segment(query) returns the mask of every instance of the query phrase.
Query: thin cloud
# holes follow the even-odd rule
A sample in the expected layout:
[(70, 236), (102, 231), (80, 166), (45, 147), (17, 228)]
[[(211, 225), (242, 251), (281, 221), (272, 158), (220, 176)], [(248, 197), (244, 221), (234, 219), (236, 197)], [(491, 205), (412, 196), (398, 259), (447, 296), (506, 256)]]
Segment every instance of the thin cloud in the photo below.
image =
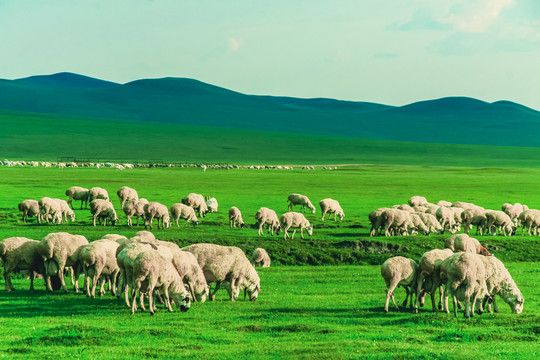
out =
[(230, 38), (227, 40), (228, 52), (235, 52), (239, 50), (241, 46), (241, 42), (237, 39), (233, 38)]

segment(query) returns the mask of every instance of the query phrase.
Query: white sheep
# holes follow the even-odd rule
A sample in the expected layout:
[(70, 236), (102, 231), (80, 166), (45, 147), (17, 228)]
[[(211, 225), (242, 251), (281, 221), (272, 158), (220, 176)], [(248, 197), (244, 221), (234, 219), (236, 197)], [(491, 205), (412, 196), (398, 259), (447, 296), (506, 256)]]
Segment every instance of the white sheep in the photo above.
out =
[(89, 199), (88, 201), (90, 202), (96, 199), (103, 199), (108, 201), (109, 200), (109, 196), (107, 190), (99, 187), (92, 187), (89, 191)]
[(440, 266), (443, 261), (454, 254), (453, 250), (447, 249), (442, 250), (438, 249), (434, 249), (423, 254), (419, 264), (418, 273), (418, 280), (416, 293), (415, 312), (418, 312), (418, 305), (420, 301), (420, 306), (424, 306), (424, 300), (426, 293), (431, 295), (432, 306), (433, 312), (437, 312), (437, 307), (435, 303), (435, 293), (438, 288), (439, 290), (440, 299), (439, 302), (439, 309), (443, 309), (443, 296), (444, 294), (442, 284), (440, 277)]
[(72, 267), (75, 276), (74, 287), (76, 292), (78, 292), (78, 269), (79, 261), (78, 256), (80, 247), (89, 243), (84, 236), (78, 235), (74, 235), (64, 232), (58, 232), (49, 234), (43, 238), (38, 246), (38, 252), (43, 258), (45, 266), (45, 276), (48, 290), (52, 292), (51, 280), (51, 276), (58, 275), (60, 279), (63, 290), (67, 293), (67, 289), (64, 278), (64, 271), (66, 267)]
[(371, 223), (372, 224), (370, 232), (370, 237), (375, 236), (379, 236), (380, 234), (380, 229), (384, 224), (381, 214), (389, 208), (378, 208), (380, 209), (373, 210), (368, 216)]
[(396, 287), (399, 286), (403, 287), (406, 291), (406, 297), (403, 306), (406, 306), (409, 295), (411, 296), (410, 305), (412, 309), (414, 290), (416, 287), (418, 265), (414, 260), (399, 256), (388, 258), (381, 266), (381, 274), (387, 286), (386, 299), (384, 311), (388, 313), (388, 307), (390, 298), (399, 312), (399, 307), (395, 301), (393, 292)]
[(340, 217), (340, 221), (343, 221), (344, 216), (345, 216), (343, 211), (338, 201), (328, 198), (320, 201), (319, 204), (321, 209), (322, 215), (322, 220), (323, 222), (326, 214), (327, 213), (328, 213), (330, 219), (331, 214), (334, 214), (334, 221), (337, 221), (336, 218), (338, 216)]
[(396, 209), (406, 211), (411, 213), (415, 212), (415, 209), (409, 205), (407, 204), (402, 204), (400, 205), (396, 205), (392, 206), (392, 209)]
[(57, 201), (60, 207), (61, 215), (64, 221), (67, 222), (69, 218), (72, 223), (75, 219), (75, 214), (73, 210), (71, 209), (66, 201), (62, 199), (53, 199)]
[(432, 232), (435, 232), (441, 234), (445, 231), (444, 230), (442, 226), (434, 215), (430, 213), (416, 213), (421, 219), (427, 228), (428, 230), (428, 234)]
[(235, 301), (239, 294), (239, 291), (243, 288), (248, 295), (250, 300), (253, 301), (257, 299), (260, 288), (260, 279), (256, 271), (240, 248), (231, 246), (224, 246), (212, 244), (194, 244), (181, 249), (193, 253), (197, 259), (199, 265), (203, 272), (208, 284), (216, 283), (215, 288), (209, 299), (213, 302), (216, 293), (222, 283), (226, 282), (230, 283), (230, 300)]
[(487, 222), (487, 219), (485, 215), (486, 210), (479, 208), (471, 208), (469, 209), (465, 209), (461, 214), (461, 220), (464, 227), (465, 234), (468, 234), (473, 225), (477, 227), (476, 235), (477, 234), (483, 235), (482, 234)]
[(81, 202), (81, 210), (83, 207), (83, 203), (85, 207), (85, 209), (88, 205), (90, 193), (89, 195), (89, 189), (84, 188), (77, 186), (73, 186), (66, 190), (65, 195), (69, 198), (67, 202), (71, 207), (73, 210), (73, 206), (72, 201), (75, 200), (80, 200)]
[(207, 212), (208, 212), (208, 208), (205, 201), (203, 196), (199, 194), (194, 193), (190, 193), (182, 199), (182, 203), (191, 207), (198, 211), (199, 217), (205, 217)]
[(485, 213), (486, 219), (486, 228), (489, 233), (498, 233), (503, 232), (504, 236), (512, 235), (515, 229), (515, 225), (507, 214), (502, 211), (496, 211), (490, 210)]
[(96, 226), (96, 221), (98, 218), (104, 220), (104, 225), (106, 225), (108, 220), (111, 225), (116, 225), (118, 218), (115, 210), (113, 205), (110, 201), (102, 199), (94, 199), (90, 204), (90, 210), (93, 217), (93, 225)]
[(207, 197), (206, 203), (208, 210), (208, 212), (213, 213), (217, 212), (218, 210), (218, 204), (217, 200), (213, 197), (211, 198)]
[(436, 205), (440, 206), (451, 207), (452, 205), (452, 203), (444, 200), (439, 200), (441, 201), (438, 201)]
[(235, 208), (234, 206), (230, 208), (228, 213), (229, 217), (229, 221), (230, 227), (236, 227), (237, 222), (240, 227), (244, 227), (245, 225), (244, 220), (243, 222), (242, 216), (240, 211), (236, 206)]
[(445, 248), (450, 249), (455, 252), (466, 252), (480, 254), (486, 256), (491, 256), (490, 252), (484, 247), (480, 244), (478, 240), (469, 236), (466, 234), (455, 234), (446, 239), (445, 240)]
[(187, 223), (192, 221), (196, 223), (200, 223), (195, 213), (195, 210), (191, 207), (187, 205), (180, 203), (175, 203), (170, 207), (170, 211), (172, 218), (176, 223), (179, 228), (179, 219), (185, 219)]
[(408, 201), (409, 205), (412, 207), (424, 205), (428, 204), (428, 202), (425, 197), (419, 196), (412, 196)]
[(413, 213), (409, 215), (414, 226), (417, 232), (421, 233), (425, 235), (429, 235), (430, 231), (429, 229), (423, 221), (421, 217), (420, 217), (418, 213)]
[[(85, 282), (87, 295), (95, 298), (95, 293), (98, 280), (102, 277), (108, 277), (110, 280), (111, 293), (116, 297), (116, 282), (117, 276), (120, 270), (116, 260), (116, 251), (120, 244), (115, 241), (107, 239), (101, 239), (103, 240), (98, 240), (82, 247), (79, 251), (79, 260), (83, 267), (85, 275)], [(105, 291), (103, 283), (99, 294), (103, 297)], [(92, 281), (92, 288), (90, 291), (90, 281)]]
[(385, 236), (391, 236), (391, 234), (398, 235), (402, 233), (407, 236), (412, 230), (413, 232), (416, 228), (412, 221), (410, 212), (404, 210), (394, 209), (385, 209), (381, 214), (382, 226), (384, 226), (385, 232)]
[[(191, 293), (192, 301), (201, 302), (205, 302), (209, 294), (208, 284), (207, 283), (203, 272), (199, 265), (196, 257), (190, 252), (181, 250), (176, 244), (168, 243), (167, 245), (173, 256), (173, 260), (172, 258), (173, 265), (179, 274), (187, 289)], [(165, 246), (165, 242), (159, 240), (158, 245)]]
[(156, 218), (158, 221), (158, 230), (161, 226), (162, 229), (170, 227), (170, 217), (168, 209), (166, 206), (158, 202), (150, 202), (144, 205), (145, 221), (145, 229), (149, 225), (151, 230), (152, 228), (153, 219)]
[(273, 237), (274, 233), (274, 230), (279, 230), (280, 228), (279, 219), (275, 211), (271, 209), (265, 207), (261, 207), (256, 213), (255, 218), (259, 223), (259, 229), (258, 234), (259, 236), (263, 235), (263, 226), (268, 223), (268, 233), (272, 232), (271, 233)]
[(18, 204), (18, 207), (19, 211), (23, 213), (23, 215), (22, 219), (25, 224), (27, 219), (29, 217), (38, 217), (40, 212), (39, 204), (37, 200), (27, 199)]
[(127, 218), (127, 225), (131, 227), (133, 223), (132, 218), (134, 215), (137, 219), (137, 226), (139, 225), (139, 221), (142, 217), (144, 220), (144, 207), (148, 202), (148, 200), (144, 198), (139, 198), (141, 199), (135, 200), (129, 199), (125, 201), (122, 208)]
[(297, 228), (300, 228), (301, 236), (303, 240), (303, 231), (305, 228), (309, 236), (311, 236), (313, 232), (313, 227), (310, 223), (305, 217), (302, 213), (294, 212), (287, 212), (281, 216), (279, 220), (280, 224), (280, 228), (277, 233), (278, 235), (282, 229), (284, 232), (284, 239), (286, 240), (289, 236), (287, 231), (292, 227), (294, 229), (292, 234), (291, 239), (293, 239)]
[(437, 219), (440, 223), (444, 230), (448, 230), (452, 234), (456, 232), (455, 216), (453, 210), (451, 210), (451, 208), (441, 206), (437, 210), (435, 216), (436, 214)]
[(14, 290), (11, 280), (10, 274), (17, 271), (26, 270), (30, 270), (30, 290), (34, 290), (33, 282), (34, 282), (35, 273), (43, 273), (43, 260), (37, 251), (37, 248), (40, 242), (22, 237), (11, 237), (0, 241), (0, 258), (2, 262), (4, 270), (5, 289), (8, 291)]
[(40, 209), (38, 220), (40, 222), (45, 220), (49, 223), (51, 219), (55, 223), (61, 224), (62, 220), (62, 209), (60, 203), (54, 199), (47, 197), (42, 197), (38, 202)]
[(306, 206), (313, 212), (311, 213), (315, 213), (315, 208), (310, 201), (308, 197), (300, 194), (294, 193), (293, 193), (288, 196), (288, 200), (287, 200), (289, 203), (288, 207), (288, 211), (292, 211), (294, 205), (301, 205), (305, 214), (305, 210)]
[(253, 252), (250, 260), (251, 264), (255, 267), (259, 266), (266, 267), (270, 267), (271, 261), (271, 260), (268, 254), (265, 249), (261, 248), (256, 248)]
[(126, 186), (122, 186), (117, 192), (117, 196), (118, 196), (121, 202), (121, 206), (123, 209), (125, 201), (130, 200), (136, 201), (140, 199), (136, 190)]
[(536, 236), (540, 227), (540, 211), (535, 209), (529, 209), (522, 212), (519, 217), (522, 228), (522, 236), (525, 232), (526, 228), (529, 236), (531, 236), (531, 229)]

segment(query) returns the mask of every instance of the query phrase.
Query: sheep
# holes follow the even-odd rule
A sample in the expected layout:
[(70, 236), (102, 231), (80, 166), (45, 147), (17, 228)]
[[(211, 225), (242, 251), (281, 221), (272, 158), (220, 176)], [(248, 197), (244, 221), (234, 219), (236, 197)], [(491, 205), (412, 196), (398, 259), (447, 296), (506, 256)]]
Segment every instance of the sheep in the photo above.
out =
[(75, 219), (75, 214), (66, 201), (62, 199), (55, 199), (58, 203), (60, 207), (61, 215), (61, 216), (66, 223), (69, 219), (72, 223)]
[(314, 214), (316, 210), (315, 208), (310, 201), (308, 197), (300, 194), (294, 193), (293, 193), (288, 196), (288, 200), (287, 200), (289, 203), (288, 207), (288, 211), (292, 211), (294, 205), (301, 205), (303, 209), (303, 210), (305, 214), (305, 210), (306, 206), (311, 210), (313, 214)]
[(145, 230), (149, 225), (151, 230), (152, 228), (153, 219), (156, 218), (158, 221), (158, 229), (161, 227), (163, 230), (165, 227), (169, 228), (170, 224), (170, 218), (168, 208), (164, 205), (158, 202), (150, 202), (144, 205), (145, 223)]
[(47, 197), (42, 197), (38, 202), (40, 209), (40, 213), (38, 219), (40, 222), (44, 219), (49, 223), (51, 219), (55, 223), (61, 224), (62, 220), (62, 209), (60, 203), (54, 199)]
[(410, 216), (412, 222), (417, 231), (424, 234), (425, 235), (429, 235), (430, 231), (429, 229), (418, 214), (413, 212)]
[(282, 228), (284, 232), (284, 237), (285, 241), (289, 236), (287, 230), (292, 227), (294, 230), (291, 239), (293, 239), (296, 231), (296, 228), (300, 228), (301, 236), (303, 240), (303, 230), (306, 229), (310, 237), (313, 232), (313, 227), (305, 217), (302, 213), (294, 212), (287, 212), (281, 216), (279, 220), (280, 224), (280, 229), (277, 230), (278, 236)]
[(39, 204), (37, 200), (27, 199), (18, 204), (18, 207), (19, 211), (23, 213), (23, 215), (22, 219), (24, 223), (26, 223), (27, 217), (38, 217), (40, 212)]
[(268, 233), (272, 232), (271, 233), (272, 237), (274, 234), (274, 230), (279, 231), (280, 227), (279, 219), (275, 211), (271, 209), (265, 207), (261, 207), (256, 213), (255, 218), (259, 223), (259, 229), (258, 234), (259, 236), (263, 235), (263, 226), (268, 223)]
[(491, 255), (489, 251), (479, 243), (477, 239), (471, 237), (466, 234), (455, 234), (446, 239), (445, 240), (445, 248), (449, 249), (455, 252), (464, 252), (475, 253), (487, 256)]
[(109, 196), (107, 190), (104, 189), (99, 187), (92, 187), (89, 191), (89, 197), (88, 201), (90, 202), (96, 199), (101, 199), (109, 201)]
[(268, 254), (265, 249), (261, 248), (256, 248), (253, 252), (253, 253), (250, 260), (251, 264), (255, 267), (259, 266), (266, 267), (270, 267), (271, 261), (271, 260)]
[(211, 301), (215, 300), (215, 295), (220, 286), (223, 282), (227, 282), (231, 285), (228, 289), (231, 301), (235, 301), (239, 294), (240, 289), (243, 288), (251, 301), (256, 301), (260, 288), (260, 279), (256, 271), (240, 248), (232, 246), (224, 246), (204, 243), (202, 244), (194, 244), (181, 249), (194, 254), (201, 269), (202, 269), (208, 285), (215, 282), (216, 286), (210, 297)]
[(139, 226), (139, 220), (144, 217), (144, 205), (148, 203), (148, 199), (142, 198), (137, 200), (129, 199), (125, 201), (122, 208), (127, 218), (127, 225), (132, 227), (132, 217), (135, 216), (137, 217), (137, 221), (136, 225)]
[(213, 213), (217, 212), (218, 210), (218, 204), (217, 200), (213, 197), (211, 198), (207, 197), (206, 199), (206, 203), (208, 210), (208, 212)]
[(480, 208), (473, 208), (464, 210), (461, 214), (461, 220), (464, 225), (464, 230), (467, 235), (474, 224), (477, 228), (476, 234), (482, 235), (484, 229), (486, 225), (487, 219), (485, 215), (486, 211)]
[(385, 231), (385, 236), (391, 236), (391, 230), (397, 235), (401, 230), (406, 236), (411, 231), (415, 230), (415, 227), (413, 223), (409, 212), (403, 210), (395, 209), (385, 209), (381, 214), (382, 223), (384, 227)]
[(241, 228), (245, 226), (244, 220), (243, 222), (242, 216), (240, 210), (236, 207), (232, 206), (229, 210), (229, 221), (230, 227), (236, 227), (237, 222)]
[[(175, 244), (169, 243), (167, 245), (173, 256), (172, 262), (191, 295), (193, 302), (205, 302), (209, 294), (208, 284), (207, 283), (203, 272), (199, 265), (196, 257), (190, 252), (182, 250)], [(167, 243), (161, 241), (157, 244), (164, 246)]]
[(519, 215), (528, 208), (526, 205), (523, 205), (519, 203), (515, 203), (514, 205), (508, 204), (510, 203), (504, 203), (502, 207), (502, 211), (506, 213), (510, 218), (512, 220), (516, 221), (516, 226), (520, 226)]
[(15, 290), (11, 282), (11, 273), (16, 271), (25, 270), (30, 270), (30, 290), (34, 290), (33, 282), (34, 282), (35, 273), (42, 274), (44, 270), (43, 261), (37, 250), (38, 245), (40, 242), (36, 240), (29, 239), (22, 237), (11, 237), (0, 241), (0, 258), (2, 262), (4, 270), (5, 290), (10, 291)]
[(73, 206), (72, 201), (75, 200), (80, 200), (81, 202), (81, 210), (83, 207), (83, 203), (86, 209), (88, 207), (89, 197), (90, 196), (89, 189), (84, 188), (77, 186), (73, 186), (66, 190), (65, 195), (69, 197), (68, 201), (67, 202), (73, 210)]
[[(113, 296), (116, 296), (116, 279), (120, 270), (116, 260), (116, 251), (120, 244), (115, 241), (107, 239), (101, 239), (103, 240), (98, 240), (82, 247), (79, 252), (79, 260), (82, 264), (85, 275), (85, 281), (87, 296), (95, 298), (95, 294), (97, 283), (101, 276), (109, 277), (111, 281), (110, 289)], [(105, 290), (102, 284), (100, 293), (101, 297), (104, 294)], [(92, 288), (90, 292), (90, 280), (92, 280)]]
[(373, 210), (368, 216), (370, 221), (372, 225), (370, 232), (370, 237), (374, 236), (378, 236), (380, 235), (380, 231), (381, 225), (382, 227), (384, 223), (381, 215), (384, 211), (388, 209), (389, 208), (378, 208), (380, 209)]
[(428, 202), (425, 197), (417, 196), (412, 196), (408, 201), (409, 205), (412, 207), (428, 204)]
[(127, 239), (124, 235), (114, 234), (107, 234), (103, 236), (103, 239), (114, 241), (120, 244), (121, 243)]
[(391, 298), (398, 312), (400, 307), (396, 304), (393, 293), (394, 289), (398, 286), (404, 287), (406, 291), (406, 297), (403, 306), (406, 306), (410, 294), (411, 298), (410, 305), (412, 309), (413, 303), (414, 289), (417, 281), (418, 265), (414, 260), (399, 256), (388, 258), (381, 266), (381, 274), (387, 286), (386, 299), (384, 310), (388, 314), (388, 307), (390, 298)]
[(437, 219), (440, 223), (444, 230), (447, 230), (453, 234), (454, 232), (455, 234), (455, 219), (454, 212), (447, 207), (439, 207), (441, 208), (437, 209), (436, 214)]
[(424, 297), (428, 292), (431, 296), (432, 306), (433, 312), (437, 312), (437, 307), (435, 303), (435, 293), (438, 288), (439, 290), (440, 299), (439, 304), (439, 309), (442, 309), (443, 305), (443, 292), (442, 283), (440, 277), (440, 265), (445, 259), (453, 255), (453, 251), (449, 249), (439, 250), (441, 249), (434, 249), (423, 254), (419, 264), (418, 273), (418, 280), (416, 294), (416, 300), (414, 308), (416, 313), (418, 313), (418, 304), (420, 301), (420, 306), (424, 306)]
[[(481, 260), (484, 264), (486, 272), (486, 283), (488, 292), (492, 298), (495, 312), (498, 312), (494, 296), (497, 295), (501, 296), (504, 301), (509, 304), (513, 314), (519, 314), (523, 311), (524, 298), (508, 271), (502, 262), (494, 256), (480, 256)], [(492, 312), (490, 304), (487, 311)], [(487, 299), (483, 300), (485, 305)]]
[(515, 225), (507, 214), (502, 211), (495, 211), (491, 210), (486, 212), (485, 217), (486, 215), (486, 228), (489, 233), (497, 233), (503, 232), (504, 236), (512, 235), (515, 229)]
[(338, 201), (328, 198), (320, 201), (319, 204), (322, 214), (322, 220), (323, 222), (326, 214), (327, 213), (328, 213), (330, 219), (331, 214), (334, 214), (334, 221), (337, 221), (336, 218), (338, 216), (340, 217), (340, 221), (343, 221), (344, 216), (345, 216), (343, 211)]
[(416, 213), (420, 218), (426, 226), (428, 230), (428, 236), (430, 232), (435, 232), (441, 234), (445, 231), (444, 230), (442, 226), (434, 215), (430, 213)]
[(403, 204), (399, 205), (396, 205), (392, 206), (392, 209), (396, 209), (406, 211), (411, 213), (415, 212), (415, 209), (407, 204)]
[(96, 219), (101, 218), (99, 219), (104, 219), (104, 225), (106, 225), (108, 220), (112, 225), (116, 225), (118, 218), (115, 210), (113, 205), (110, 201), (102, 199), (94, 199), (90, 204), (90, 210), (93, 217), (93, 225), (96, 226)]
[(155, 313), (155, 306), (153, 300), (154, 289), (158, 289), (163, 297), (166, 306), (170, 313), (173, 311), (171, 304), (171, 298), (180, 309), (184, 312), (190, 309), (190, 298), (178, 273), (169, 258), (165, 257), (158, 251), (152, 249), (139, 252), (133, 264), (133, 281), (130, 286), (133, 288), (131, 313), (134, 314), (136, 310), (136, 296), (137, 290), (147, 293), (149, 298), (149, 308), (152, 315)]
[(191, 207), (198, 211), (199, 217), (205, 217), (207, 212), (208, 212), (208, 208), (205, 201), (203, 196), (199, 194), (194, 193), (190, 193), (182, 199), (182, 203)]
[(73, 284), (76, 292), (78, 292), (78, 257), (80, 247), (88, 244), (88, 240), (84, 236), (78, 235), (74, 235), (64, 232), (50, 233), (42, 239), (37, 250), (44, 260), (45, 266), (45, 276), (48, 290), (52, 292), (51, 280), (51, 276), (58, 275), (60, 279), (63, 290), (67, 292), (64, 276), (64, 271), (66, 267), (71, 267), (75, 273), (75, 280)]
[(195, 210), (191, 207), (187, 205), (180, 203), (175, 203), (170, 207), (170, 211), (173, 221), (174, 219), (179, 228), (179, 219), (185, 219), (187, 223), (192, 221), (196, 223), (200, 223), (195, 213)]
[(477, 299), (481, 299), (488, 294), (486, 282), (486, 273), (484, 263), (477, 254), (463, 252), (459, 252), (446, 259), (448, 263), (446, 271), (447, 283), (445, 293), (452, 295), (454, 306), (454, 314), (457, 319), (457, 301), (463, 301), (465, 306), (464, 316), (467, 318), (474, 316), (474, 310)]
[(449, 207), (452, 206), (452, 203), (444, 200), (439, 200), (441, 201), (438, 201), (436, 205), (441, 206)]
[(533, 234), (537, 236), (538, 229), (540, 226), (540, 211), (533, 209), (529, 209), (522, 212), (519, 217), (522, 228), (522, 235), (524, 234), (526, 227), (529, 237), (531, 234), (531, 229), (533, 230)]
[(121, 200), (121, 206), (123, 209), (125, 201), (130, 200), (136, 201), (139, 200), (139, 197), (136, 190), (126, 186), (122, 186), (117, 192), (117, 197), (118, 195), (120, 202)]

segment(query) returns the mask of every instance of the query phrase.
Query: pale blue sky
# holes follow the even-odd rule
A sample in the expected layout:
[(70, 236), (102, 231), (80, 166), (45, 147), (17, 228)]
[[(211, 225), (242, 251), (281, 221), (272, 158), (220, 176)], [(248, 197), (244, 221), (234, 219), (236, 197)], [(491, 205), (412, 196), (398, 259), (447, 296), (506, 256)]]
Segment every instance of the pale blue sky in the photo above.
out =
[(67, 71), (122, 83), (138, 79), (170, 76), (192, 78), (245, 93), (313, 97), (324, 97), (402, 105), (416, 101), (449, 96), (468, 96), (491, 102), (502, 99), (514, 101), (540, 110), (540, 0), (334, 0), (330, 1), (254, 0), (185, 1), (181, 0), (86, 0), (0, 0), (0, 78), (8, 79)]

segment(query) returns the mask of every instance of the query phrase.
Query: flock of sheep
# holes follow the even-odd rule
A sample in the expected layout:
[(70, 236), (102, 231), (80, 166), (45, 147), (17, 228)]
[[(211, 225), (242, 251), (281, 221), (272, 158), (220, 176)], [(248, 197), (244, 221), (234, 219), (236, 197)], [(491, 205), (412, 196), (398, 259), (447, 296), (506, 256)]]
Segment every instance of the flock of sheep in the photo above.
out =
[[(381, 265), (381, 274), (385, 281), (388, 289), (384, 308), (387, 313), (390, 298), (398, 311), (399, 308), (394, 299), (393, 291), (398, 286), (404, 287), (407, 294), (402, 306), (405, 306), (410, 295), (410, 305), (417, 313), (419, 303), (423, 307), (425, 296), (430, 293), (434, 312), (444, 309), (448, 314), (448, 297), (452, 296), (454, 307), (454, 313), (457, 318), (458, 301), (465, 304), (464, 316), (468, 318), (474, 316), (475, 307), (478, 307), (478, 314), (482, 313), (486, 304), (489, 312), (492, 312), (491, 305), (498, 312), (495, 300), (495, 295), (500, 296), (505, 302), (509, 304), (513, 313), (518, 314), (523, 310), (524, 298), (508, 271), (502, 262), (492, 255), (475, 239), (465, 234), (455, 234), (445, 240), (445, 249), (434, 249), (424, 253), (419, 263), (412, 259), (399, 256), (389, 258)], [(435, 301), (435, 292), (439, 290), (439, 304), (437, 309)], [(414, 295), (416, 299), (413, 305)]]
[(525, 205), (518, 203), (513, 204), (506, 203), (502, 205), (502, 211), (490, 210), (471, 203), (459, 201), (452, 203), (441, 200), (436, 204), (430, 203), (422, 196), (413, 196), (408, 200), (408, 204), (395, 205), (390, 208), (380, 208), (373, 211), (368, 215), (371, 225), (370, 236), (379, 236), (382, 232), (385, 236), (404, 235), (421, 233), (427, 235), (433, 232), (443, 234), (446, 230), (453, 234), (463, 229), (466, 234), (476, 225), (476, 235), (493, 234), (502, 234), (506, 236), (515, 234), (518, 227), (522, 226), (522, 235), (526, 231), (530, 236), (532, 231), (534, 235), (540, 233), (540, 210), (530, 209)]
[[(218, 203), (215, 198), (205, 197), (201, 194), (191, 193), (184, 197), (181, 202), (173, 204), (170, 208), (158, 202), (150, 202), (144, 198), (139, 198), (137, 190), (123, 185), (117, 192), (120, 204), (127, 218), (127, 225), (132, 227), (135, 216), (137, 226), (142, 218), (146, 227), (152, 229), (154, 218), (158, 223), (158, 228), (169, 228), (173, 221), (179, 226), (179, 219), (183, 219), (187, 222), (199, 223), (198, 217), (205, 217), (208, 212), (218, 212)], [(93, 217), (93, 226), (99, 223), (116, 225), (118, 217), (106, 189), (95, 187), (88, 189), (77, 186), (73, 186), (65, 191), (68, 200), (45, 197), (38, 200), (27, 199), (18, 204), (18, 208), (22, 215), (22, 219), (25, 223), (29, 217), (36, 217), (39, 223), (44, 222), (60, 223), (69, 220), (74, 221), (73, 200), (81, 201), (81, 209), (88, 206)], [(259, 225), (259, 235), (263, 235), (263, 227), (268, 226), (268, 232), (273, 235), (275, 230), (278, 236), (282, 230), (286, 240), (289, 236), (288, 230), (292, 228), (294, 233), (289, 237), (293, 238), (298, 228), (303, 239), (305, 229), (311, 237), (314, 228), (302, 213), (292, 211), (295, 205), (301, 206), (304, 212), (308, 209), (315, 213), (315, 208), (307, 196), (294, 193), (288, 196), (288, 212), (279, 217), (274, 210), (262, 206), (254, 216)], [(327, 214), (334, 215), (334, 222), (338, 217), (343, 221), (344, 213), (338, 201), (329, 198), (319, 201), (323, 222)], [(241, 211), (234, 206), (229, 209), (228, 215), (230, 227), (245, 226)]]
[[(140, 307), (145, 310), (144, 297), (148, 298), (150, 312), (154, 314), (156, 307), (154, 300), (156, 294), (169, 311), (173, 311), (171, 304), (176, 304), (183, 311), (187, 311), (193, 302), (204, 302), (208, 297), (214, 301), (217, 289), (223, 284), (228, 292), (231, 301), (236, 301), (242, 289), (252, 302), (257, 299), (260, 288), (260, 279), (254, 266), (270, 267), (270, 259), (266, 251), (261, 248), (255, 249), (250, 261), (241, 249), (236, 247), (211, 244), (194, 244), (181, 249), (176, 244), (156, 239), (154, 235), (147, 231), (140, 231), (131, 239), (115, 234), (108, 234), (101, 239), (89, 243), (85, 237), (64, 232), (50, 233), (40, 241), (19, 237), (8, 238), (0, 241), (0, 254), (4, 267), (5, 287), (7, 291), (14, 290), (11, 280), (11, 272), (26, 270), (30, 272), (30, 290), (34, 289), (33, 283), (36, 273), (44, 277), (46, 290), (53, 291), (61, 287), (67, 293), (64, 275), (69, 271), (75, 292), (79, 292), (78, 276), (85, 273), (84, 288), (88, 296), (95, 298), (97, 285), (101, 286), (99, 294), (104, 296), (106, 284), (113, 297), (123, 293), (126, 304), (133, 314), (137, 309), (137, 295)], [(215, 290), (211, 293), (211, 283), (215, 283)]]

